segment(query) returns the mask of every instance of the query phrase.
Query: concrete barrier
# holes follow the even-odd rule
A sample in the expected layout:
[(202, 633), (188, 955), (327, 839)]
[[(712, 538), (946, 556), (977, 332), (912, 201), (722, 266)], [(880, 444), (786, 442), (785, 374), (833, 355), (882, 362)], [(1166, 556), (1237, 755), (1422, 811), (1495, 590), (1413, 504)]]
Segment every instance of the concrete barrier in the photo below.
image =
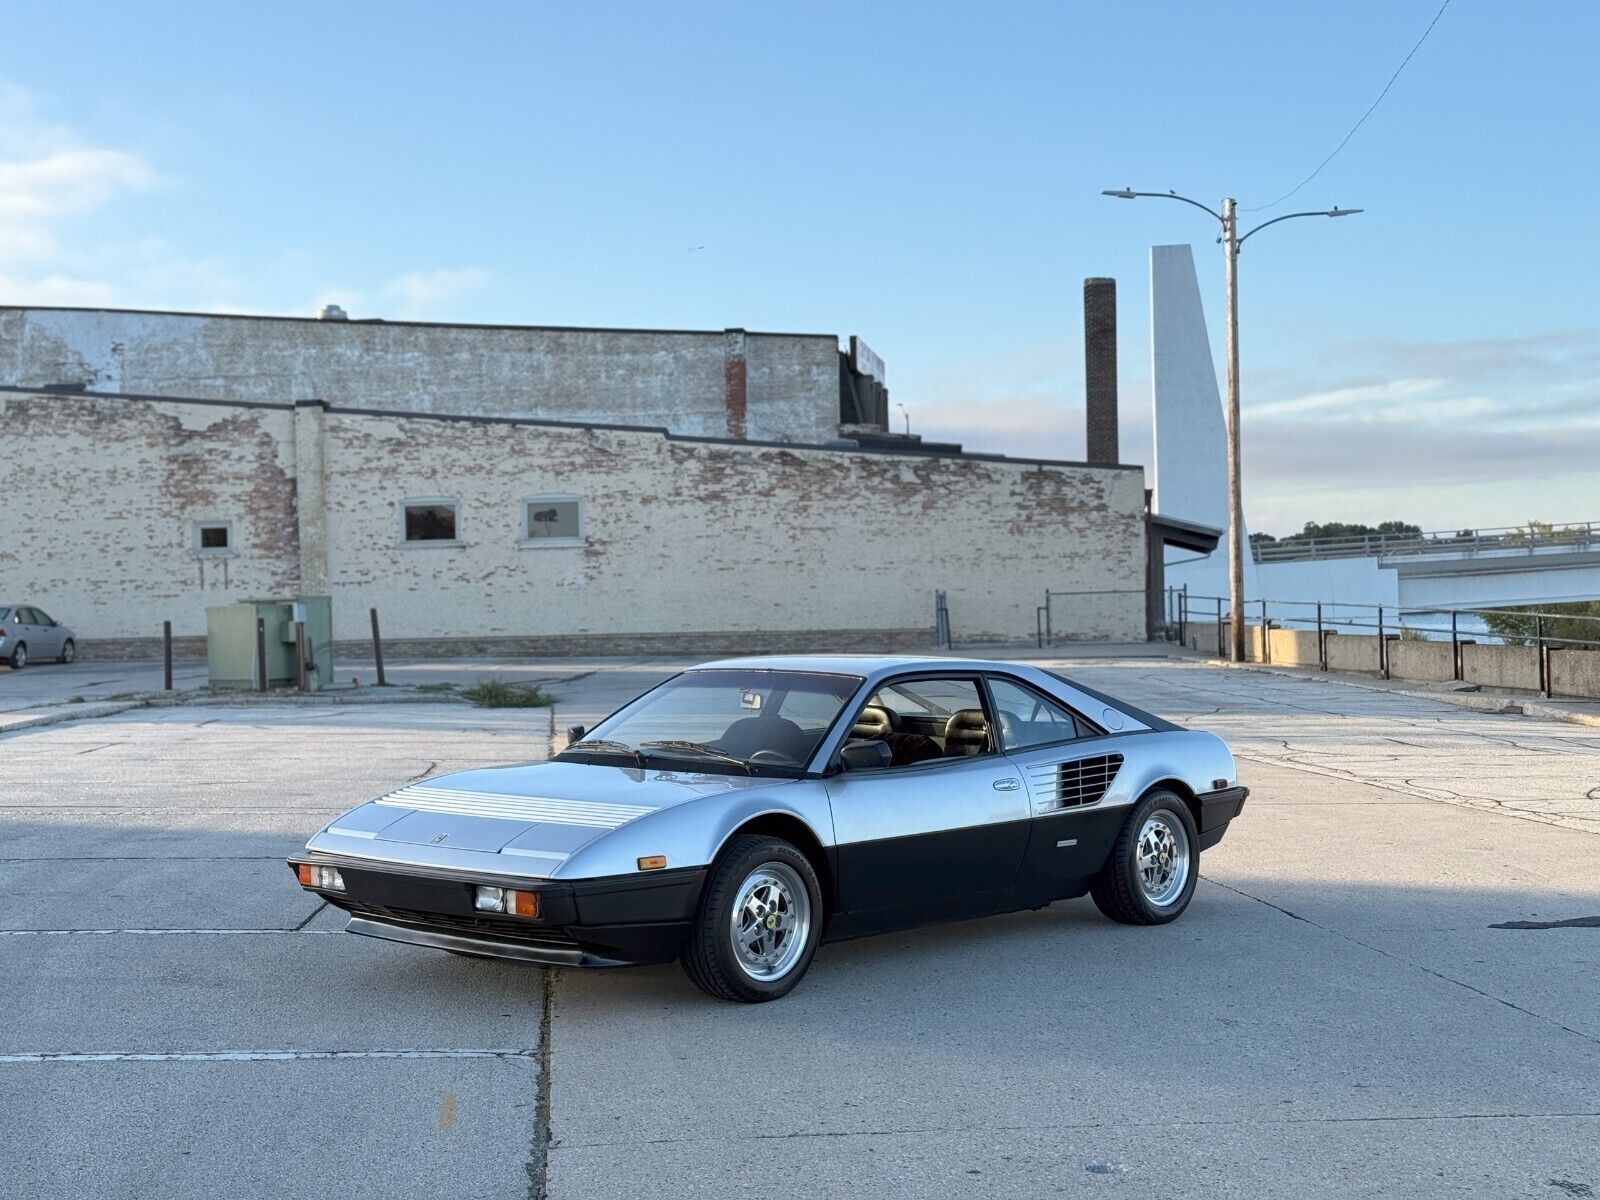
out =
[(1271, 629), (1269, 642), (1271, 662), (1276, 665), (1318, 667), (1317, 631), (1311, 630)]
[(1462, 648), (1464, 680), (1491, 689), (1505, 688), (1535, 692), (1539, 690), (1539, 672), (1538, 651), (1535, 647), (1495, 645), (1469, 645)]
[(1436, 682), (1454, 680), (1453, 648), (1450, 643), (1402, 639), (1388, 643), (1390, 678)]
[(1328, 637), (1327, 642), (1328, 667), (1332, 670), (1372, 673), (1378, 672), (1381, 666), (1379, 655), (1379, 638), (1375, 635), (1354, 635), (1341, 633)]
[(1553, 696), (1600, 698), (1600, 651), (1579, 649), (1558, 648), (1551, 651), (1549, 657), (1550, 691)]
[[(1539, 692), (1539, 654), (1535, 647), (1462, 643), (1462, 680), (1492, 690)], [(1387, 645), (1390, 679), (1423, 682), (1447, 682), (1454, 679), (1453, 648), (1449, 642), (1389, 638)], [(1316, 630), (1271, 629), (1264, 644), (1260, 625), (1247, 625), (1247, 661), (1282, 666), (1318, 667)], [(1600, 699), (1600, 651), (1556, 648), (1550, 652), (1549, 687), (1552, 696)], [(1380, 671), (1379, 640), (1376, 636), (1328, 632), (1327, 657), (1329, 670), (1372, 674)], [(1186, 646), (1203, 654), (1217, 656), (1218, 625), (1213, 621), (1187, 624)], [(1263, 654), (1264, 645), (1270, 649), (1270, 656)]]

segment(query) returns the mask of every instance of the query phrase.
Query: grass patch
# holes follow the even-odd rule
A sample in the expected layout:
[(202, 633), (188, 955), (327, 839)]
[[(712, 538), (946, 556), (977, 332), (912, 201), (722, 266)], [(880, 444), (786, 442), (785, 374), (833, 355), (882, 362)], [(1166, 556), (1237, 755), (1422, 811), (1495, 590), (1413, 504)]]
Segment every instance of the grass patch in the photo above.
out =
[(549, 707), (553, 701), (552, 696), (537, 685), (504, 682), (497, 680), (488, 680), (462, 690), (459, 694), (476, 706), (488, 708), (522, 708)]
[(453, 682), (443, 681), (445, 682), (432, 682), (415, 686), (417, 691), (431, 693), (442, 693), (455, 691), (458, 685)]

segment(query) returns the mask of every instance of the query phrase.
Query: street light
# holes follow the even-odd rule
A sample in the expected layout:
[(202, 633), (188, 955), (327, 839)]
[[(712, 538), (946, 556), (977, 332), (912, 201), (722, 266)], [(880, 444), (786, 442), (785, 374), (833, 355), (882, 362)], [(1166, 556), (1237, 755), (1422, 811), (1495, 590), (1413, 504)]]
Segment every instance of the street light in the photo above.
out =
[[(1232, 662), (1245, 661), (1241, 474), (1240, 463), (1240, 417), (1237, 294), (1237, 258), (1243, 243), (1260, 230), (1286, 220), (1304, 217), (1340, 217), (1361, 213), (1362, 209), (1336, 207), (1326, 210), (1291, 213), (1268, 220), (1239, 236), (1235, 199), (1224, 199), (1221, 214), (1199, 202), (1173, 192), (1143, 192), (1130, 189), (1106, 189), (1102, 195), (1129, 200), (1142, 197), (1174, 199), (1198, 208), (1220, 223), (1226, 253), (1227, 431), (1228, 535), (1231, 640), (1230, 655)], [(1264, 644), (1269, 632), (1264, 627), (1262, 636)]]

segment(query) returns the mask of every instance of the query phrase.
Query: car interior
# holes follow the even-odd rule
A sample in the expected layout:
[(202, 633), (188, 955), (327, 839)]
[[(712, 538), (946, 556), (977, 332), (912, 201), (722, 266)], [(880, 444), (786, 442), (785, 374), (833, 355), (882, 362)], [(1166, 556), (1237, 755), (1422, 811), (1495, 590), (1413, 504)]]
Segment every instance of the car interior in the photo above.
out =
[(886, 685), (872, 696), (857, 715), (848, 736), (848, 741), (883, 741), (890, 750), (890, 766), (905, 766), (936, 759), (961, 758), (991, 752), (996, 748), (975, 680), (915, 680)]
[[(935, 759), (962, 758), (996, 751), (1000, 748), (980, 700), (975, 680), (928, 680), (888, 685), (873, 695), (857, 715), (846, 741), (853, 742), (877, 740), (889, 746), (891, 766), (906, 766)], [(1027, 688), (1007, 680), (991, 679), (991, 692), (1001, 739), (1009, 750), (1096, 736), (1100, 731), (1075, 714)]]

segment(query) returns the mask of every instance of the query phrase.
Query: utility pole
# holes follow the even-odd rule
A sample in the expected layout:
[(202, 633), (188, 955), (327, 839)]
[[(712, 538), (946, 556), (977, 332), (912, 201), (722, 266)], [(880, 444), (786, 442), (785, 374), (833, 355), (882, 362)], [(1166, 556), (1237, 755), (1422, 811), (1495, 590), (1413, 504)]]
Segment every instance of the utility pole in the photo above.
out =
[[(1107, 189), (1101, 194), (1122, 199), (1145, 197), (1174, 199), (1201, 209), (1219, 222), (1225, 251), (1227, 391), (1225, 412), (1228, 527), (1228, 568), (1230, 611), (1230, 659), (1241, 663), (1246, 657), (1245, 603), (1243, 562), (1245, 554), (1242, 501), (1242, 468), (1240, 452), (1240, 407), (1237, 262), (1243, 243), (1260, 230), (1279, 222), (1302, 217), (1340, 217), (1359, 213), (1364, 210), (1338, 208), (1289, 214), (1268, 220), (1240, 236), (1238, 232), (1237, 205), (1233, 197), (1224, 199), (1220, 213), (1197, 201), (1170, 191), (1163, 193), (1135, 191), (1131, 189)], [(1263, 629), (1263, 645), (1268, 634)]]
[[(1237, 273), (1239, 248), (1236, 201), (1227, 197), (1223, 202), (1222, 220), (1226, 265), (1226, 373), (1227, 395), (1225, 412), (1228, 521), (1229, 587), (1231, 619), (1230, 656), (1233, 663), (1246, 660), (1246, 630), (1244, 620), (1243, 530), (1238, 329), (1237, 309), (1238, 299)], [(1264, 629), (1263, 644), (1268, 635)]]

